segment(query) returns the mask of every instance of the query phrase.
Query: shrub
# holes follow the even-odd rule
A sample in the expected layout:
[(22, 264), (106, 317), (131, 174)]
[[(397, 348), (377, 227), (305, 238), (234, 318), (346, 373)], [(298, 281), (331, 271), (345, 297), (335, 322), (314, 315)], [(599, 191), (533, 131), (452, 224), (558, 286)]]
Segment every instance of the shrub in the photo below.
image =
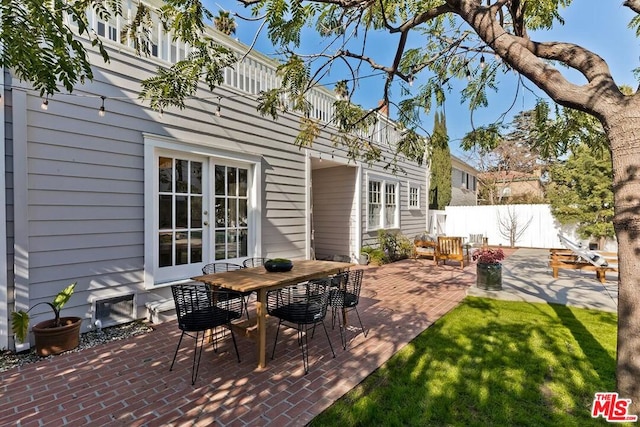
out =
[(378, 248), (375, 248), (368, 246), (362, 248), (361, 252), (369, 254), (369, 263), (373, 265), (383, 265), (389, 261), (385, 255), (384, 251)]

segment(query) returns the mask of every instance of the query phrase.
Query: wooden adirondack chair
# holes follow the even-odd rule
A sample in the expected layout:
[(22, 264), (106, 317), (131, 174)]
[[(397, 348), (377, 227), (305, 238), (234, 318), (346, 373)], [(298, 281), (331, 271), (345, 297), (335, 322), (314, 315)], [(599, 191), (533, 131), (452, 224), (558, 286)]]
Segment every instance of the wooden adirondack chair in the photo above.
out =
[(446, 262), (448, 260), (460, 262), (461, 268), (464, 268), (464, 261), (465, 257), (464, 254), (463, 241), (462, 237), (438, 236), (436, 249), (435, 260), (437, 266), (440, 261)]

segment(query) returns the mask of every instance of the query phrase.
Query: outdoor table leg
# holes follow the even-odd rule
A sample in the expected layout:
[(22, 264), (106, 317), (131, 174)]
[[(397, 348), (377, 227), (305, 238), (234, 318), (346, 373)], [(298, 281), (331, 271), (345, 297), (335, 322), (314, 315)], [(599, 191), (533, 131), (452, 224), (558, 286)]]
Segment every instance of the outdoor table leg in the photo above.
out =
[(258, 349), (258, 364), (259, 368), (266, 368), (266, 336), (267, 322), (266, 323), (267, 308), (266, 301), (267, 289), (259, 289), (257, 292), (257, 303), (256, 307), (257, 315)]

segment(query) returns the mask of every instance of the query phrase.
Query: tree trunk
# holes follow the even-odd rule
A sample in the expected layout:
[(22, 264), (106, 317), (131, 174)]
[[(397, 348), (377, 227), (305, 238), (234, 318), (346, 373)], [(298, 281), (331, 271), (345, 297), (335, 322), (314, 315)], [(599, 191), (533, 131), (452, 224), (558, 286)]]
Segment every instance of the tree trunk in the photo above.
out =
[(632, 399), (631, 414), (640, 415), (640, 232), (640, 109), (633, 102), (622, 109), (617, 111), (608, 118), (605, 127), (611, 144), (615, 209), (614, 226), (618, 243), (619, 279), (617, 350), (617, 365), (616, 372), (617, 390), (621, 398)]

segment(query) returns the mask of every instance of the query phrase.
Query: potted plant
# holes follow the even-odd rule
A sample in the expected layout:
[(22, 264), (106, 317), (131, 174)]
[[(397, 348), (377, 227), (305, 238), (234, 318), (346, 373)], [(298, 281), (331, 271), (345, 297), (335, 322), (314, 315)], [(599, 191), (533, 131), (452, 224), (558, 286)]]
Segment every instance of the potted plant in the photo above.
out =
[(19, 342), (26, 342), (30, 320), (29, 312), (38, 305), (45, 304), (49, 306), (53, 310), (54, 318), (37, 323), (32, 329), (35, 340), (36, 353), (41, 356), (55, 355), (76, 348), (79, 344), (80, 329), (82, 322), (82, 318), (78, 317), (60, 317), (60, 310), (73, 294), (76, 283), (75, 281), (58, 293), (52, 302), (40, 302), (30, 308), (26, 311), (21, 310), (16, 312), (11, 312), (11, 322), (12, 330)]
[(505, 257), (504, 253), (501, 248), (495, 249), (486, 248), (486, 247), (484, 248), (475, 250), (472, 255), (472, 259), (477, 262), (477, 287), (481, 289), (490, 290), (502, 290), (502, 266), (501, 262)]

